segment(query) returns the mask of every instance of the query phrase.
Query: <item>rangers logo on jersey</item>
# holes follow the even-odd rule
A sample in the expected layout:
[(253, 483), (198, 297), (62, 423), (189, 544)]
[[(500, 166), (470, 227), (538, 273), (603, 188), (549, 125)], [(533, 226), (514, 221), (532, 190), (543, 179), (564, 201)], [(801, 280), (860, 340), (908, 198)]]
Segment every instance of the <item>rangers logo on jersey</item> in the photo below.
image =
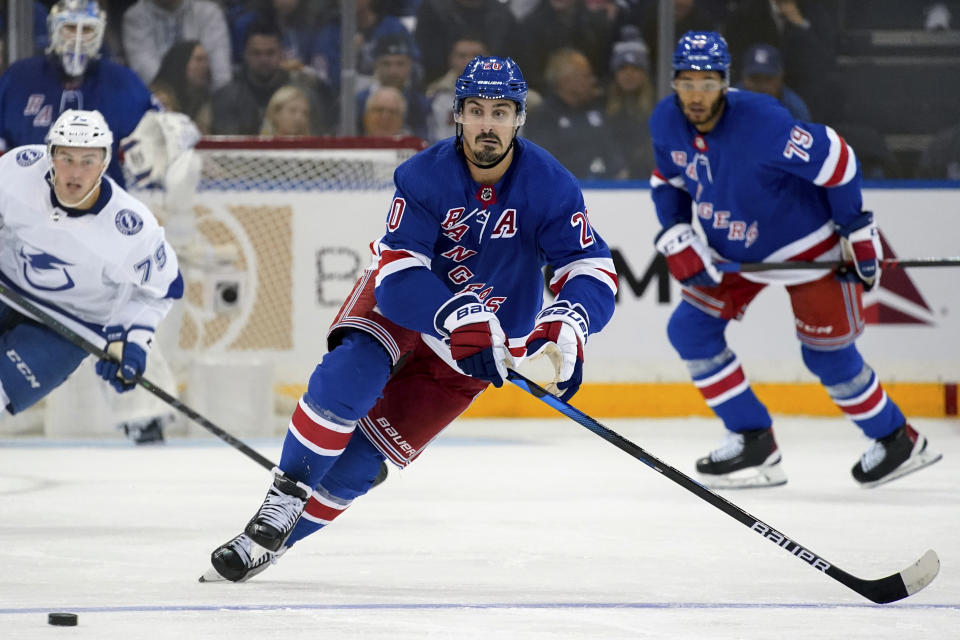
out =
[(140, 216), (135, 212), (129, 209), (122, 209), (116, 214), (115, 221), (117, 229), (125, 235), (134, 235), (140, 231), (143, 226), (143, 222)]

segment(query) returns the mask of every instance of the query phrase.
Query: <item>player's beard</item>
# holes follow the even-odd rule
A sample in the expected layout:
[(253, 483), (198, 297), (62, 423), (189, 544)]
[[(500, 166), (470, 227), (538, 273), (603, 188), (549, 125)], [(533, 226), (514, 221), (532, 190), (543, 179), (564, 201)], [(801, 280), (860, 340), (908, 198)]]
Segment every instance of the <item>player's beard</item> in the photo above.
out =
[[(489, 164), (495, 162), (501, 157), (502, 151), (502, 143), (497, 135), (486, 134), (486, 135), (477, 136), (471, 148), (474, 157), (474, 161), (478, 164)], [(489, 146), (484, 143), (489, 142), (496, 143), (498, 146)]]
[(686, 106), (683, 109), (685, 117), (695, 126), (711, 123), (715, 123), (715, 120), (720, 113), (723, 107), (725, 99), (725, 96), (722, 92), (709, 106), (705, 114), (691, 114)]

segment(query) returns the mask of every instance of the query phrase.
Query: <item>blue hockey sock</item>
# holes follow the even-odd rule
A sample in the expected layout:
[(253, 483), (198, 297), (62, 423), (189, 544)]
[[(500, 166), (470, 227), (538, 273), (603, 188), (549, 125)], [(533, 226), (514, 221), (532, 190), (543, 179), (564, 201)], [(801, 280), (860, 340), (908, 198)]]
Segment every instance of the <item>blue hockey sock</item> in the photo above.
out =
[(383, 347), (366, 333), (352, 332), (335, 348), (326, 354), (311, 376), (307, 389), (292, 417), (284, 443), (279, 466), (288, 476), (315, 488), (350, 442), (357, 420), (368, 413), (379, 397), (390, 375), (391, 361)]

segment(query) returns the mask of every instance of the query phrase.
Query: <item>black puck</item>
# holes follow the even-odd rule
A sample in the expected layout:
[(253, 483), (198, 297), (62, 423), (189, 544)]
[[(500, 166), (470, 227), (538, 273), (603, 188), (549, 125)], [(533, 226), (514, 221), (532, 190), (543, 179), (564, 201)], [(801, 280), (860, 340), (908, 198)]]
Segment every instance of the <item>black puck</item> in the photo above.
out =
[(78, 623), (78, 615), (71, 613), (48, 613), (48, 624), (58, 626), (76, 626)]

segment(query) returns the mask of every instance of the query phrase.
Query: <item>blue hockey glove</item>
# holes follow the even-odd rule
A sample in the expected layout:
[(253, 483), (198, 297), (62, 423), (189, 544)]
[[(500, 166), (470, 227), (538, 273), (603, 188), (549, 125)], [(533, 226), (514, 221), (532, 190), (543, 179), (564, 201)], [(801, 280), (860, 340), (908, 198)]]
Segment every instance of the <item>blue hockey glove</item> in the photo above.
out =
[(869, 290), (879, 283), (880, 275), (880, 261), (884, 258), (878, 229), (874, 220), (872, 212), (867, 211), (851, 223), (839, 229), (841, 236), (841, 244), (844, 260), (852, 262), (855, 269), (842, 268), (837, 273), (838, 278), (848, 281), (862, 281), (865, 290)]
[(723, 275), (715, 268), (709, 249), (689, 223), (679, 223), (660, 231), (655, 240), (655, 248), (666, 257), (668, 268), (675, 279), (685, 286), (701, 286), (712, 287), (720, 284)]
[(145, 370), (147, 356), (152, 345), (154, 332), (148, 329), (139, 327), (125, 331), (121, 326), (112, 326), (105, 329), (109, 343), (106, 350), (111, 359), (102, 359), (97, 362), (95, 368), (98, 375), (109, 383), (119, 394), (132, 390), (136, 385), (135, 381)]
[(578, 390), (582, 382), (583, 358), (583, 346), (589, 333), (589, 325), (585, 311), (581, 305), (560, 300), (543, 309), (536, 318), (536, 325), (526, 341), (526, 352), (528, 357), (532, 359), (546, 356), (554, 366), (555, 374), (554, 380), (543, 387), (549, 392), (565, 401), (569, 400)]
[(507, 376), (507, 364), (512, 362), (506, 343), (506, 338), (495, 314), (487, 310), (475, 294), (461, 294), (448, 301), (435, 315), (435, 325), (439, 333), (448, 337), (452, 356), (461, 370), (468, 376), (489, 381), (496, 387), (502, 387)]

